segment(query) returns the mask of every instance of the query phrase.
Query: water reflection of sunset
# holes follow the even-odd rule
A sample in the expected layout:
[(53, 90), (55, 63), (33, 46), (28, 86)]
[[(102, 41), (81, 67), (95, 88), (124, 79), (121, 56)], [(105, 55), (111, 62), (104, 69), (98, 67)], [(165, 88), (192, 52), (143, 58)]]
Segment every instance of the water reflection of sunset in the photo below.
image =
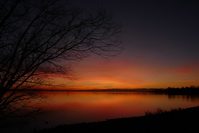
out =
[[(198, 106), (198, 99), (192, 101), (178, 97), (170, 99), (167, 95), (158, 95), (143, 93), (113, 93), (97, 92), (99, 93), (87, 92), (46, 92), (42, 94), (50, 97), (50, 104), (41, 104), (38, 106), (48, 113), (45, 114), (52, 117), (50, 118), (44, 118), (49, 120), (55, 119), (63, 121), (63, 123), (70, 123), (83, 122), (96, 121), (114, 118), (128, 117), (135, 116), (139, 116), (144, 115), (146, 111), (153, 111), (159, 108), (165, 110), (169, 110), (175, 108), (184, 108), (192, 106)], [(52, 118), (55, 116), (57, 118)]]
[[(96, 126), (98, 131), (121, 128), (122, 129), (130, 129), (135, 132), (133, 126), (150, 132), (149, 127), (159, 132), (166, 132), (165, 128), (175, 133), (174, 129), (179, 129), (174, 123), (178, 123), (180, 127), (186, 127), (188, 124), (193, 126), (188, 130), (197, 128), (199, 121), (195, 121), (199, 107), (188, 112), (193, 119), (183, 119), (190, 116), (182, 114), (177, 110), (182, 107), (182, 112), (187, 111), (185, 108), (199, 106), (199, 7), (199, 2), (191, 1), (163, 0), (165, 1), (135, 0), (128, 1), (118, 0), (46, 0), (42, 1), (38, 0), (0, 0), (0, 8), (0, 108), (0, 125), (6, 125), (0, 127), (0, 133), (12, 133), (42, 132), (46, 129), (54, 127), (61, 131), (63, 126), (59, 125), (75, 124), (74, 127), (81, 130), (79, 123), (104, 121), (105, 128), (102, 130)], [(151, 114), (158, 113), (158, 108), (161, 113), (173, 109), (177, 109), (175, 113), (171, 117), (167, 117), (168, 113), (154, 116), (158, 123), (153, 124), (151, 116), (143, 117), (147, 111)], [(127, 123), (119, 121), (116, 125), (110, 126), (106, 121), (107, 119), (120, 118), (127, 117)], [(134, 117), (141, 116), (140, 123)], [(160, 120), (159, 117), (162, 116), (168, 120)], [(24, 118), (21, 116), (31, 116), (31, 118)], [(160, 124), (163, 129), (157, 130)], [(130, 118), (136, 123), (128, 121)], [(194, 121), (195, 125), (190, 123)], [(138, 126), (134, 125), (138, 122)]]

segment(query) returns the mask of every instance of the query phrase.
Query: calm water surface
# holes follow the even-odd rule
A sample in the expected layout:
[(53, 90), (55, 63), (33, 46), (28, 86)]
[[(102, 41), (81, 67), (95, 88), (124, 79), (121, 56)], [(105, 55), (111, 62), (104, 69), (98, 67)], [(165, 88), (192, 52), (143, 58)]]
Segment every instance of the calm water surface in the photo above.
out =
[(22, 130), (20, 126), (15, 125), (21, 132), (37, 130), (44, 128), (54, 127), (58, 125), (67, 124), (86, 122), (102, 121), (108, 119), (126, 117), (139, 116), (144, 115), (146, 111), (154, 111), (159, 108), (165, 110), (169, 110), (177, 108), (184, 108), (191, 107), (199, 105), (199, 97), (181, 96), (173, 96), (152, 94), (148, 93), (128, 92), (123, 93), (101, 92), (42, 92), (47, 99), (40, 101), (37, 107), (41, 108), (41, 112), (36, 115), (32, 118), (27, 119), (22, 122), (24, 125)]

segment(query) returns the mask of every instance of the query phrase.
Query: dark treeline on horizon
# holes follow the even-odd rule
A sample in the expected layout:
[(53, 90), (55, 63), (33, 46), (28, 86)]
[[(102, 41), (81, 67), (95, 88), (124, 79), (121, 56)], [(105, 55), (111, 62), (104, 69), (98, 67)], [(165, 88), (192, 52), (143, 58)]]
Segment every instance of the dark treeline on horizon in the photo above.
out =
[(199, 95), (199, 86), (190, 86), (188, 87), (183, 87), (179, 88), (173, 87), (169, 87), (166, 89), (151, 89), (151, 92), (158, 93), (164, 93), (170, 95)]
[[(199, 94), (199, 86), (188, 86), (186, 87), (179, 87), (181, 88), (176, 87), (160, 88), (145, 88), (129, 89), (120, 89), (116, 88), (110, 89), (81, 89), (83, 90), (77, 89), (35, 89), (27, 90), (30, 91), (61, 91), (78, 92), (149, 92), (166, 93), (177, 93), (192, 94), (190, 93), (197, 94), (195, 93)], [(25, 88), (25, 90), (21, 89), (17, 91), (27, 91)]]

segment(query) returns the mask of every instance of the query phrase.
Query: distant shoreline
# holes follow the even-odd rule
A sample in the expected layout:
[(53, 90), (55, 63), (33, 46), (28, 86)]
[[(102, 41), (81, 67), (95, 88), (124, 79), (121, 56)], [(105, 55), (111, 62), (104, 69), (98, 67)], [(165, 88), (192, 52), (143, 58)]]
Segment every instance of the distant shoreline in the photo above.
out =
[[(55, 90), (51, 89), (31, 89), (25, 90), (27, 89), (23, 89), (19, 90), (14, 90), (17, 91), (58, 91), (73, 92), (149, 92), (153, 90), (155, 89), (95, 89), (81, 90), (69, 90), (59, 89)], [(11, 89), (10, 91), (12, 91)]]
[[(117, 92), (115, 93), (120, 92), (147, 92), (156, 94), (160, 94), (177, 95), (199, 95), (199, 87), (189, 87), (177, 88), (168, 87), (168, 88), (164, 89), (166, 88), (151, 88), (147, 89), (149, 88), (139, 89), (92, 89), (82, 90), (78, 89), (80, 90), (62, 89), (55, 90), (53, 89), (28, 89), (14, 90), (15, 91), (22, 91), (20, 92), (24, 91), (43, 92), (47, 91), (45, 92), (114, 92), (112, 93)], [(12, 91), (13, 91), (13, 90), (9, 90)]]

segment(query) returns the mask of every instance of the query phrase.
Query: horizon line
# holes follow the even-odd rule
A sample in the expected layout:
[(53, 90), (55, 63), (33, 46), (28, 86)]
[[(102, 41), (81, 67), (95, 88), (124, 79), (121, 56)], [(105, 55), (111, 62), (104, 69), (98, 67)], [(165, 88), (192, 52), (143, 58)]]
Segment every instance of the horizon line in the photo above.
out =
[[(159, 88), (120, 88), (104, 89), (26, 89), (14, 90), (16, 91), (61, 91), (76, 92), (147, 92), (155, 90), (165, 90), (170, 88), (173, 89), (179, 89), (194, 88), (199, 88), (199, 86), (190, 86), (188, 87), (175, 87)], [(13, 91), (13, 90), (9, 90), (12, 91)]]

